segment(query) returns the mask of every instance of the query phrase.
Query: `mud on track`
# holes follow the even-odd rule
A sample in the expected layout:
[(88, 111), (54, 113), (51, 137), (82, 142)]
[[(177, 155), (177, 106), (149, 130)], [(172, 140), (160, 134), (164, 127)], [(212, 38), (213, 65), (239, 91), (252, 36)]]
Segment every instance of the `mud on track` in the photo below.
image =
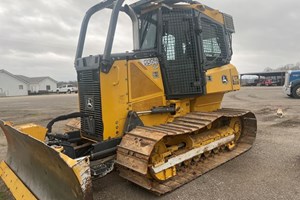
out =
[[(208, 199), (292, 199), (298, 199), (300, 195), (300, 106), (300, 100), (292, 99), (284, 95), (281, 91), (281, 87), (244, 87), (241, 91), (237, 92), (227, 93), (222, 107), (232, 107), (251, 110), (256, 114), (258, 122), (258, 130), (256, 142), (251, 150), (237, 158), (227, 163), (191, 182), (171, 193), (161, 197), (158, 197), (139, 187), (119, 177), (117, 172), (114, 172), (105, 177), (94, 182), (94, 199), (153, 199), (166, 200), (181, 199), (185, 200)], [(15, 121), (15, 125), (19, 123), (33, 122), (45, 125), (51, 118), (61, 114), (72, 112), (77, 110), (78, 99), (76, 95), (73, 94), (69, 95), (56, 95), (24, 97), (4, 98), (0, 98), (0, 119)], [(2, 133), (0, 133), (0, 159), (4, 158), (6, 151), (6, 141)], [(275, 115), (278, 108), (282, 109), (284, 113), (284, 117), (280, 118)], [(6, 191), (2, 183), (0, 185), (2, 193)], [(63, 124), (59, 124), (56, 129), (63, 129)]]

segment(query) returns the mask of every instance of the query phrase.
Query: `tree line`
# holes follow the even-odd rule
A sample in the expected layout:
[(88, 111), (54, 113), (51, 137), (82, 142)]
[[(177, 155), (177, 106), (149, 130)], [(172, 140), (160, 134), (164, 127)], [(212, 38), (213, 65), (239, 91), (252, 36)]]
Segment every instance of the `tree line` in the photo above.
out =
[(294, 64), (287, 64), (283, 66), (276, 68), (274, 68), (268, 67), (264, 69), (265, 72), (280, 71), (296, 70), (300, 70), (300, 62), (298, 62)]

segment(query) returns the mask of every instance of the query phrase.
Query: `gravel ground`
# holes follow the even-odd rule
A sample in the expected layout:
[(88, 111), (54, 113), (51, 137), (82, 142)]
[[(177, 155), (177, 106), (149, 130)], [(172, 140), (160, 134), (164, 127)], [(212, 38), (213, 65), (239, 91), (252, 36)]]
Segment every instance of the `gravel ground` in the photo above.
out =
[[(244, 87), (238, 92), (227, 93), (222, 107), (240, 108), (252, 110), (256, 114), (258, 121), (258, 130), (256, 142), (251, 150), (244, 154), (187, 184), (173, 192), (163, 196), (158, 197), (147, 191), (125, 180), (118, 176), (117, 172), (113, 172), (105, 177), (94, 182), (94, 199), (152, 199), (156, 198), (161, 200), (174, 199), (190, 200), (197, 199), (240, 199), (244, 200), (257, 199), (300, 199), (300, 104), (300, 100), (293, 99), (289, 98), (283, 94), (280, 87)], [(49, 120), (58, 115), (73, 112), (77, 110), (77, 104), (78, 100), (77, 95), (72, 94), (70, 95), (57, 95), (24, 97), (0, 98), (0, 119), (8, 120), (12, 121), (16, 124), (30, 122), (46, 125)], [(6, 151), (6, 141), (2, 133), (0, 135), (0, 159), (4, 159)], [(0, 183), (1, 192), (0, 198), (7, 199), (5, 187)], [(280, 118), (275, 115), (278, 108), (282, 109), (284, 113), (284, 117)], [(62, 124), (59, 124), (57, 128), (63, 128)]]

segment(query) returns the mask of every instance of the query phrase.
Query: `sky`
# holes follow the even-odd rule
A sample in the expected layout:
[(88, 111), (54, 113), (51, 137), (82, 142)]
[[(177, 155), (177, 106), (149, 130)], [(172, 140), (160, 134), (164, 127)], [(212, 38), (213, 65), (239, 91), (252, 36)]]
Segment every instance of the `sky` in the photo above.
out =
[[(74, 59), (81, 22), (87, 9), (100, 1), (96, 0), (11, 0), (0, 0), (0, 69), (4, 69), (14, 74), (20, 74), (28, 76), (49, 76), (59, 81), (65, 81), (76, 80), (76, 72), (74, 68)], [(232, 62), (238, 69), (240, 73), (262, 71), (267, 67), (277, 68), (290, 63), (300, 62), (300, 0), (294, 0), (250, 0), (203, 0), (202, 3), (233, 16), (235, 24), (236, 32), (233, 37), (233, 47), (234, 53)], [(109, 19), (109, 10), (92, 17), (89, 27), (84, 55), (89, 55), (102, 53)], [(130, 20), (127, 16), (121, 14), (113, 49), (113, 52), (122, 52), (132, 50), (132, 34)], [(136, 0), (124, 1), (130, 4)]]

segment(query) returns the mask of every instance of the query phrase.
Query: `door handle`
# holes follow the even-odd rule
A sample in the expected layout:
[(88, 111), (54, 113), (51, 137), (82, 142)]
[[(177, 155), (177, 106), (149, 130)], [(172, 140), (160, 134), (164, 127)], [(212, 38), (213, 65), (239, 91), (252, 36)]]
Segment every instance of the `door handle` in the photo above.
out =
[(119, 80), (120, 77), (119, 72), (119, 66), (114, 66), (114, 68), (115, 68), (117, 72), (116, 71), (117, 75), (117, 81), (115, 82), (113, 82), (113, 86), (117, 86), (118, 85), (120, 81)]

